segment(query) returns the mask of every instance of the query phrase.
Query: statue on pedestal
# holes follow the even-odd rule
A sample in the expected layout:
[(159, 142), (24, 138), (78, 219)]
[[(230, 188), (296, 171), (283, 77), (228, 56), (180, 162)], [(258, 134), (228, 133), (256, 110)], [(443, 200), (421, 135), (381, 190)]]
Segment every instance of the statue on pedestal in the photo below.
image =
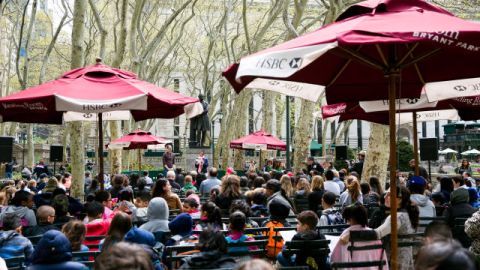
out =
[(203, 108), (203, 113), (194, 117), (190, 119), (191, 123), (190, 128), (190, 147), (201, 147), (205, 146), (205, 140), (207, 136), (207, 132), (209, 132), (211, 127), (210, 124), (210, 120), (208, 116), (208, 103), (204, 99), (203, 93), (198, 96), (198, 97)]

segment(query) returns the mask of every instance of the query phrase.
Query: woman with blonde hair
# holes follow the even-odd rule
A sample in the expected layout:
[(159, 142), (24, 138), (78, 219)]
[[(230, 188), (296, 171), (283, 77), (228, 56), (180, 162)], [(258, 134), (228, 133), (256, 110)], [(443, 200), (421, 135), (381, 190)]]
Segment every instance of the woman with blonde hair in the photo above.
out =
[(306, 178), (300, 178), (296, 186), (296, 190), (295, 194), (298, 198), (298, 196), (307, 197), (311, 191), (311, 187), (310, 184)]
[(339, 201), (343, 208), (344, 207), (353, 204), (357, 203), (363, 204), (363, 197), (361, 191), (360, 185), (358, 180), (355, 176), (351, 175), (347, 177), (347, 183), (349, 183), (347, 186), (346, 190), (340, 195), (340, 197)]
[(293, 189), (291, 178), (287, 175), (283, 175), (280, 179), (281, 189), (283, 189), (288, 197), (290, 198), (293, 197), (293, 196), (295, 192), (294, 187)]
[(321, 206), (321, 202), (324, 192), (325, 192), (324, 187), (324, 181), (323, 177), (319, 175), (315, 175), (312, 179), (311, 187), (312, 191), (309, 195), (308, 193), (309, 210), (313, 210), (316, 214), (319, 209), (320, 204)]
[(230, 209), (230, 204), (231, 206), (232, 201), (240, 199), (244, 199), (244, 198), (241, 192), (240, 185), (240, 178), (236, 175), (230, 175), (226, 176), (222, 179), (221, 188), (221, 193), (217, 196), (215, 200), (215, 204), (221, 209), (225, 209), (226, 210)]

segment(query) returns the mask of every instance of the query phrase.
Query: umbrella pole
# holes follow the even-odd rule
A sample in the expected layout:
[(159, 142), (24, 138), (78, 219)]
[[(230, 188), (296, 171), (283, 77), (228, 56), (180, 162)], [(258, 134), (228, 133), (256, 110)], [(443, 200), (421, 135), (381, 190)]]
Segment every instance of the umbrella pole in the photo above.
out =
[(418, 148), (418, 144), (417, 121), (417, 113), (415, 112), (412, 113), (413, 123), (413, 143), (414, 151), (415, 169), (415, 175), (418, 176), (419, 174), (419, 163)]
[(391, 270), (398, 270), (398, 262), (397, 260), (398, 256), (397, 243), (398, 239), (397, 232), (397, 195), (396, 166), (397, 162), (396, 143), (396, 133), (395, 116), (396, 94), (396, 80), (399, 75), (398, 71), (392, 70), (386, 74), (388, 81), (389, 87), (388, 91), (389, 95), (389, 118), (390, 152), (390, 183), (391, 225)]
[(138, 158), (139, 168), (138, 166), (139, 170), (139, 175), (143, 175), (141, 173), (142, 168), (141, 170), (142, 166), (141, 161), (142, 158), (141, 157), (141, 150), (139, 147), (138, 152)]
[(286, 169), (289, 170), (290, 170), (290, 126), (290, 96), (286, 96), (286, 148), (287, 146), (286, 153)]
[(98, 151), (99, 171), (98, 178), (100, 185), (101, 190), (104, 190), (104, 168), (103, 149), (103, 143), (104, 145), (103, 136), (103, 123), (102, 125), (103, 120), (102, 113), (98, 113), (98, 134), (99, 140)]
[(259, 163), (258, 168), (261, 172), (262, 168), (262, 150), (259, 150)]

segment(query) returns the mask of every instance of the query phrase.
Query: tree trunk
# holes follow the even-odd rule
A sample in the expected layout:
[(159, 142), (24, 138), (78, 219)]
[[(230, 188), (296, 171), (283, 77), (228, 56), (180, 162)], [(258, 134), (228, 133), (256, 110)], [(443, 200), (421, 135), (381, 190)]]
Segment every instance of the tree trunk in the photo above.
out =
[[(248, 116), (246, 108), (248, 108), (249, 103), (252, 98), (252, 94), (251, 90), (244, 91), (239, 95), (235, 103), (234, 112), (231, 117), (232, 125), (228, 125), (233, 131), (234, 136), (228, 139), (227, 143), (233, 139), (239, 138), (246, 135), (245, 133)], [(242, 170), (244, 167), (244, 150), (235, 151), (234, 160), (234, 168)]]
[(284, 101), (281, 96), (282, 95), (277, 95), (276, 99), (275, 97), (275, 101), (276, 127), (276, 136), (281, 137), (282, 133), (283, 118), (285, 110), (285, 105)]
[(35, 163), (34, 151), (33, 134), (33, 124), (28, 124), (27, 127), (27, 144), (26, 161), (26, 165), (32, 169)]
[[(222, 158), (225, 158), (226, 154), (228, 158), (228, 142), (225, 142), (226, 126), (226, 120), (220, 122), (220, 131), (213, 156), (212, 166), (213, 166), (218, 168), (220, 163), (220, 157), (223, 153)], [(230, 88), (223, 84), (221, 88), (221, 98), (219, 99), (220, 107), (220, 113), (222, 113), (224, 119), (228, 119), (227, 118), (229, 114), (228, 108), (229, 102)], [(224, 169), (226, 167), (221, 167)]]
[[(70, 135), (69, 129), (70, 125), (66, 125), (63, 130), (62, 141), (62, 145), (65, 146), (70, 145), (68, 144), (69, 140), (69, 133)], [(68, 156), (67, 147), (63, 147), (63, 163), (66, 163), (68, 159)]]
[[(83, 145), (83, 123), (79, 121), (77, 122), (73, 122), (69, 124), (70, 136), (70, 146), (72, 175), (72, 182), (70, 194), (76, 198), (83, 199), (84, 191), (84, 159), (85, 153)], [(84, 38), (86, 14), (86, 10), (88, 2), (83, 0), (75, 0), (74, 5), (72, 35), (71, 64), (71, 69), (78, 68), (82, 66), (84, 62)]]
[(274, 93), (270, 91), (263, 91), (264, 97), (263, 96), (262, 107), (263, 118), (262, 121), (262, 128), (265, 132), (270, 133), (272, 133), (273, 113), (273, 107)]
[(315, 103), (302, 99), (301, 102), (301, 107), (299, 119), (296, 128), (294, 136), (294, 145), (295, 149), (294, 153), (293, 166), (295, 172), (300, 172), (306, 159), (309, 155), (311, 138), (311, 135), (313, 127), (313, 112), (315, 107)]
[(371, 124), (371, 131), (369, 141), (369, 146), (368, 146), (364, 163), (362, 175), (362, 180), (367, 182), (370, 177), (375, 176), (379, 178), (381, 182), (382, 186), (384, 186), (387, 175), (387, 169), (389, 158), (389, 131), (388, 126), (372, 123)]
[(329, 125), (330, 121), (329, 121), (325, 119), (322, 123), (323, 124), (322, 133), (322, 138), (321, 142), (322, 146), (322, 156), (326, 157), (327, 153), (327, 149), (326, 140), (327, 129)]
[[(112, 67), (120, 68), (125, 56), (126, 47), (127, 29), (127, 18), (126, 20), (128, 5), (128, 0), (122, 0), (122, 5), (120, 23), (120, 35), (118, 40), (117, 49), (112, 65)], [(109, 157), (110, 161), (111, 173), (116, 174), (121, 173), (122, 169), (122, 150), (109, 150)], [(121, 121), (109, 121), (110, 137), (111, 141), (117, 139), (122, 135), (121, 126)]]
[[(263, 118), (262, 121), (262, 128), (265, 132), (270, 133), (272, 133), (273, 115), (273, 102), (278, 94), (275, 93), (271, 91), (263, 91), (264, 97), (263, 96), (262, 107)], [(264, 163), (262, 159), (266, 159), (268, 158), (271, 151), (265, 150), (261, 150), (261, 158), (263, 158), (259, 160), (259, 168), (263, 167)]]
[[(114, 174), (120, 174), (122, 170), (122, 152), (123, 150), (119, 149), (121, 150), (109, 150), (109, 155), (111, 167), (111, 173)], [(121, 130), (120, 121), (109, 121), (110, 129), (110, 134), (111, 140), (115, 140), (121, 136)]]

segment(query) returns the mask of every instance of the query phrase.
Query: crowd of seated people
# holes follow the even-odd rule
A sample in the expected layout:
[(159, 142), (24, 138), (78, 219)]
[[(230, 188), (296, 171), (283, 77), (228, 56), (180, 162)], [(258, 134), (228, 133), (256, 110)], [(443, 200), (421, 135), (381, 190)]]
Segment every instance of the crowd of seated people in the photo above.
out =
[[(68, 195), (72, 175), (39, 178), (37, 185), (10, 180), (4, 182), (0, 192), (0, 257), (9, 265), (23, 264), (30, 269), (160, 269), (273, 269), (275, 264), (279, 267), (305, 267), (309, 269), (329, 269), (344, 263), (352, 263), (351, 269), (356, 269), (355, 263), (383, 261), (385, 270), (389, 268), (392, 196), (396, 196), (397, 218), (399, 241), (411, 238), (415, 241), (405, 241), (398, 247), (398, 269), (454, 269), (443, 266), (458, 265), (455, 269), (476, 269), (476, 257), (480, 256), (480, 212), (474, 208), (468, 186), (464, 178), (442, 179), (436, 191), (424, 177), (413, 176), (399, 186), (395, 195), (378, 178), (362, 179), (358, 173), (330, 168), (321, 171), (315, 170), (321, 167), (312, 165), (313, 170), (294, 173), (277, 169), (266, 172), (249, 171), (242, 179), (232, 170), (219, 180), (217, 168), (209, 168), (206, 177), (191, 173), (179, 177), (171, 172), (154, 180), (147, 173), (142, 176), (112, 175), (112, 186), (100, 191), (97, 179), (91, 179), (86, 189), (85, 203)], [(369, 236), (362, 242), (357, 242), (359, 235)], [(376, 248), (357, 250), (364, 245), (371, 245)], [(306, 201), (300, 210), (297, 201)], [(23, 262), (10, 260), (23, 256)], [(379, 269), (376, 265), (360, 269)], [(330, 247), (327, 242), (339, 240)], [(174, 180), (182, 178), (182, 186)], [(296, 242), (305, 243), (295, 247)], [(285, 231), (295, 232), (290, 236)]]

